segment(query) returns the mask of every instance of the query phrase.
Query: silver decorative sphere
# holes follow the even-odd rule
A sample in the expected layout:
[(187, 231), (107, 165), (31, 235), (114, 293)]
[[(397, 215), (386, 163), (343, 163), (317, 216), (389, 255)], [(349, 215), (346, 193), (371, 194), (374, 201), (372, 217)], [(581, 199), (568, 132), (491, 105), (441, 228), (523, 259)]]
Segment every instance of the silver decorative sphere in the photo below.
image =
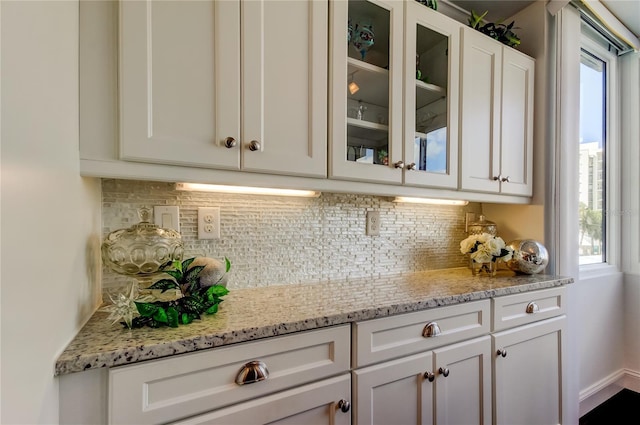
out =
[(524, 239), (520, 240), (513, 240), (506, 245), (514, 250), (512, 260), (507, 261), (507, 266), (512, 270), (518, 273), (531, 274), (536, 274), (542, 272), (547, 266), (549, 259), (548, 252), (544, 245), (537, 241), (530, 239)]

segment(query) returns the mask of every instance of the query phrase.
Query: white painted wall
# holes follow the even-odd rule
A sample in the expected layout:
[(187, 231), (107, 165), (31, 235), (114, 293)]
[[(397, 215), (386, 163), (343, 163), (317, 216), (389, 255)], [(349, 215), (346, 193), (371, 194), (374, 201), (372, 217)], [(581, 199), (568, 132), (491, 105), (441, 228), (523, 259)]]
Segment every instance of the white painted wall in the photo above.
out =
[(58, 422), (58, 381), (53, 375), (55, 359), (92, 313), (99, 302), (99, 285), (100, 191), (99, 180), (79, 177), (78, 128), (78, 1), (44, 1), (40, 2), (2, 1), (0, 7), (2, 93), (1, 98), (1, 160), (2, 226), (1, 249), (2, 258), (1, 337), (1, 424), (41, 424)]

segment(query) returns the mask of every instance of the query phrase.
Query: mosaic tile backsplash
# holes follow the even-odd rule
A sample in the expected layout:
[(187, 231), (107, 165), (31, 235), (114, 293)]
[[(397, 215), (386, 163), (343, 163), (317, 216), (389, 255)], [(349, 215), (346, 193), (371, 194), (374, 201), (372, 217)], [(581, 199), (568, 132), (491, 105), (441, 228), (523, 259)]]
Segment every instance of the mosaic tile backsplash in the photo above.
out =
[[(466, 266), (467, 258), (459, 252), (459, 242), (467, 236), (464, 227), (465, 212), (481, 213), (480, 203), (470, 203), (466, 206), (437, 206), (391, 202), (393, 198), (366, 195), (323, 193), (317, 198), (296, 198), (176, 191), (173, 183), (102, 179), (102, 207), (103, 237), (113, 230), (129, 227), (138, 222), (138, 209), (143, 206), (178, 205), (180, 212), (180, 231), (184, 242), (185, 258), (200, 256), (219, 258), (228, 257), (232, 264), (228, 285), (230, 289), (301, 283), (314, 283), (352, 278), (380, 277), (385, 275)], [(220, 240), (197, 240), (197, 207), (220, 207)], [(366, 214), (368, 210), (380, 211), (381, 227), (379, 236), (367, 236), (365, 232)], [(107, 291), (123, 285), (128, 279), (103, 267), (103, 289)]]

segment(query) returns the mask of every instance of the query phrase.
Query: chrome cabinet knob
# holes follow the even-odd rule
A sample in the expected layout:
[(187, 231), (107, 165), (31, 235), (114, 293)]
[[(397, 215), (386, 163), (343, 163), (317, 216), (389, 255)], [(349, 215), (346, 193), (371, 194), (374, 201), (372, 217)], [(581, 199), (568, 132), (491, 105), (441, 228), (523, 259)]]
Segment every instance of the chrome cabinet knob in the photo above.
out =
[(396, 161), (398, 162), (394, 163), (394, 167), (397, 168), (401, 168), (399, 169), (403, 168), (405, 163), (402, 161)]
[(507, 182), (511, 181), (509, 179), (510, 177), (508, 176), (506, 177), (501, 178), (501, 182)]
[(502, 178), (501, 174), (497, 175), (499, 176), (494, 176), (493, 179), (495, 181), (500, 181)]
[(413, 171), (416, 170), (416, 165), (415, 163), (411, 163), (406, 166), (407, 170)]
[(232, 137), (227, 137), (224, 141), (224, 146), (227, 148), (233, 148), (237, 146), (237, 141)]
[(429, 382), (433, 382), (435, 378), (435, 374), (432, 372), (428, 371), (424, 373), (423, 377), (429, 381)]
[(448, 377), (450, 372), (448, 368), (444, 368), (440, 367), (439, 369), (439, 373), (443, 375), (444, 377)]
[(249, 143), (249, 150), (254, 151), (260, 150), (261, 148), (261, 144), (259, 141), (253, 140)]
[(441, 334), (441, 330), (437, 322), (430, 322), (424, 327), (423, 331), (422, 336), (426, 338), (435, 337)]
[(505, 349), (498, 349), (497, 351), (497, 355), (502, 356), (503, 358), (507, 356), (507, 350)]
[(350, 409), (350, 402), (344, 399), (340, 399), (337, 404), (341, 411), (345, 413), (347, 413)]
[(533, 314), (539, 312), (539, 306), (534, 302), (530, 302), (526, 307), (526, 313), (529, 314)]
[(265, 363), (261, 361), (252, 361), (245, 364), (237, 375), (235, 380), (236, 384), (241, 385), (249, 384), (262, 381), (268, 379), (269, 373), (267, 367)]

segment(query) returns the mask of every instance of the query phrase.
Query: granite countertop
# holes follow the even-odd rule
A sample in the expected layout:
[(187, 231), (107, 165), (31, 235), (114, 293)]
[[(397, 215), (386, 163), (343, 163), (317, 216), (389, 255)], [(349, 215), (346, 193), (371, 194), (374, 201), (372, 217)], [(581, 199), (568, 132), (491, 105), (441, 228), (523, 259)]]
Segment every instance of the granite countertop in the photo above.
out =
[(107, 320), (108, 313), (97, 311), (59, 357), (55, 366), (55, 376), (91, 369), (123, 365), (245, 341), (409, 312), (534, 290), (561, 286), (573, 282), (573, 278), (545, 275), (517, 275), (511, 271), (501, 270), (496, 277), (473, 276), (467, 267), (369, 278), (350, 279), (303, 285), (283, 285), (246, 289), (234, 289), (225, 297), (218, 313), (176, 328), (145, 328), (129, 330)]

